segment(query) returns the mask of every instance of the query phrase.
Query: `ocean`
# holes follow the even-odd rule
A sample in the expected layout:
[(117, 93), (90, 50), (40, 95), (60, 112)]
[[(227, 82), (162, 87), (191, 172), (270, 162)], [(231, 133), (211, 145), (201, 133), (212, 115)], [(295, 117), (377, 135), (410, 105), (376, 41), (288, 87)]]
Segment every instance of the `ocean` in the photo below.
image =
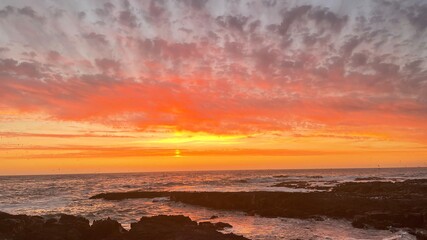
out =
[[(255, 240), (299, 239), (415, 239), (415, 237), (402, 230), (395, 232), (384, 230), (361, 229), (353, 228), (349, 221), (327, 218), (323, 221), (282, 218), (268, 218), (257, 216), (249, 216), (242, 212), (216, 210), (173, 202), (166, 198), (144, 199), (131, 199), (120, 201), (109, 201), (98, 199), (88, 199), (93, 195), (104, 192), (141, 191), (300, 191), (313, 191), (315, 187), (329, 187), (343, 182), (380, 180), (385, 181), (400, 181), (408, 179), (427, 178), (427, 168), (400, 168), (388, 169), (379, 168), (375, 169), (332, 169), (310, 170), (268, 170), (181, 172), (129, 173), (93, 174), (58, 175), (24, 176), (0, 176), (0, 211), (16, 214), (21, 214), (51, 216), (62, 213), (82, 216), (92, 220), (110, 217), (120, 222), (126, 228), (130, 228), (130, 223), (138, 221), (143, 216), (184, 214), (197, 221), (207, 221), (212, 215), (220, 216), (213, 221), (228, 222), (234, 227), (226, 230)], [(285, 181), (307, 182), (311, 188), (277, 187), (272, 186)]]

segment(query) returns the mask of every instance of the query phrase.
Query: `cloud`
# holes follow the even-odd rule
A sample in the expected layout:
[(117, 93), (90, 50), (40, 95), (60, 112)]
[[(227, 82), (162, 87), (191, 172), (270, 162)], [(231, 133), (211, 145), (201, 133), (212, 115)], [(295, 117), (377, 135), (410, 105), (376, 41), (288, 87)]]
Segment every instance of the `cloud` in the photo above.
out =
[(36, 78), (40, 78), (43, 76), (42, 72), (41, 67), (39, 64), (30, 62), (19, 62), (15, 60), (11, 59), (0, 59), (0, 72), (2, 76), (6, 76), (15, 77), (18, 79), (28, 77)]
[(0, 11), (0, 18), (4, 18), (8, 17), (8, 16), (16, 13), (17, 14), (25, 16), (30, 18), (38, 22), (44, 22), (45, 18), (37, 13), (32, 7), (28, 6), (22, 7), (23, 8), (18, 8), (11, 6), (7, 5), (9, 6), (6, 6), (2, 9)]
[(217, 18), (217, 21), (220, 26), (223, 27), (240, 32), (244, 32), (244, 28), (248, 20), (248, 18), (249, 17), (237, 15), (239, 16), (221, 16)]
[(18, 13), (22, 15), (24, 15), (33, 19), (34, 20), (42, 22), (44, 21), (44, 17), (38, 15), (38, 13), (30, 7), (28, 6), (18, 9), (17, 10)]
[(427, 4), (421, 4), (423, 5), (418, 5), (410, 7), (408, 10), (407, 16), (409, 20), (418, 30), (423, 31), (426, 29), (427, 25)]
[(90, 42), (94, 44), (93, 45), (97, 46), (101, 45), (107, 45), (108, 43), (108, 42), (105, 35), (93, 32), (89, 32), (91, 33), (85, 34), (82, 36)]
[(18, 132), (0, 132), (0, 136), (3, 137), (11, 138), (24, 137), (47, 138), (67, 138), (65, 139), (72, 138), (135, 138), (132, 136), (125, 135), (107, 134), (95, 134), (91, 133), (79, 134), (59, 134), (39, 133)]
[(102, 7), (100, 8), (95, 9), (95, 13), (100, 17), (106, 17), (110, 16), (115, 8), (114, 4), (107, 2), (108, 3), (104, 3)]
[(179, 0), (182, 2), (189, 6), (190, 6), (195, 9), (199, 10), (205, 7), (205, 6), (208, 1), (209, 0)]
[(0, 10), (0, 17), (3, 18), (4, 18), (11, 14), (15, 12), (15, 8), (11, 6), (8, 6), (4, 7), (4, 8)]
[[(427, 129), (425, 122), (427, 110), (427, 62), (426, 41), (423, 20), (423, 5), (417, 2), (403, 3), (394, 0), (391, 4), (358, 1), (344, 4), (340, 1), (323, 2), (249, 1), (244, 4), (231, 1), (183, 0), (166, 2), (153, 1), (135, 2), (124, 1), (120, 4), (91, 1), (87, 4), (74, 3), (64, 6), (60, 2), (52, 3), (56, 9), (65, 9), (60, 18), (55, 18), (40, 6), (30, 3), (25, 6), (0, 6), (1, 30), (0, 46), (9, 51), (2, 51), (0, 63), (0, 105), (17, 111), (47, 114), (55, 120), (96, 122), (114, 126), (122, 125), (136, 127), (142, 130), (154, 127), (168, 127), (183, 130), (217, 133), (248, 133), (268, 131), (298, 131), (303, 128), (322, 129), (344, 127), (351, 131), (361, 126), (367, 129), (388, 128), (391, 133), (398, 128), (416, 128), (422, 131)], [(35, 54), (23, 56), (23, 52)]]
[(104, 59), (95, 59), (95, 65), (104, 73), (110, 74), (114, 74), (120, 71), (121, 66), (119, 62), (115, 60), (103, 58)]
[(324, 23), (328, 24), (330, 28), (336, 31), (340, 31), (346, 22), (348, 18), (347, 16), (340, 16), (334, 13), (327, 9), (323, 8), (319, 8), (317, 9), (312, 9), (314, 10), (310, 12), (310, 17), (314, 20), (319, 24), (323, 24)]
[(59, 52), (55, 51), (49, 51), (48, 54), (47, 58), (49, 62), (56, 62), (60, 60), (61, 56)]
[(312, 7), (307, 5), (303, 5), (305, 6), (300, 6), (293, 9), (285, 13), (283, 16), (282, 22), (280, 24), (277, 29), (279, 34), (283, 35), (287, 33), (289, 29), (293, 22), (299, 18), (303, 17)]
[(10, 51), (10, 49), (6, 47), (0, 47), (0, 54), (4, 52), (6, 52)]
[(119, 15), (119, 21), (121, 24), (130, 28), (136, 28), (138, 25), (136, 16), (130, 11), (128, 10), (126, 11), (121, 11)]

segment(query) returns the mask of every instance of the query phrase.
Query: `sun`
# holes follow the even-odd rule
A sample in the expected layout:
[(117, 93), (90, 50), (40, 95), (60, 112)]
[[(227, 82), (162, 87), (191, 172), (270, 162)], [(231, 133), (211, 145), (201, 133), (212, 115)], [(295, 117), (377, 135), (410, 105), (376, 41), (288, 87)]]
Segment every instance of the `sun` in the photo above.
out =
[(175, 152), (175, 156), (173, 157), (181, 157), (181, 151), (178, 149), (176, 149)]

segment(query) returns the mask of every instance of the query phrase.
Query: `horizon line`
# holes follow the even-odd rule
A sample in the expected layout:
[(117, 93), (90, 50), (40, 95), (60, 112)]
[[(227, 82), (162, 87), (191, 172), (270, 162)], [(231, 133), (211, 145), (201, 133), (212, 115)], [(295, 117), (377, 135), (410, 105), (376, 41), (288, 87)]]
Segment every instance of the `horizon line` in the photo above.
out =
[(131, 174), (154, 173), (169, 173), (192, 172), (223, 172), (232, 171), (236, 172), (241, 171), (282, 171), (286, 170), (290, 171), (303, 170), (352, 170), (359, 169), (357, 170), (366, 169), (382, 169), (380, 170), (389, 169), (420, 169), (427, 168), (426, 166), (418, 166), (416, 167), (412, 166), (407, 167), (365, 167), (343, 168), (339, 167), (321, 168), (280, 168), (274, 169), (276, 168), (268, 169), (226, 169), (222, 170), (218, 169), (214, 170), (179, 170), (157, 171), (139, 171), (131, 172), (133, 171), (115, 172), (93, 172), (71, 173), (63, 173), (29, 174), (10, 174), (6, 175), (0, 174), (0, 177), (19, 177), (34, 176), (32, 177), (41, 176), (56, 176), (79, 175), (91, 175), (114, 174)]

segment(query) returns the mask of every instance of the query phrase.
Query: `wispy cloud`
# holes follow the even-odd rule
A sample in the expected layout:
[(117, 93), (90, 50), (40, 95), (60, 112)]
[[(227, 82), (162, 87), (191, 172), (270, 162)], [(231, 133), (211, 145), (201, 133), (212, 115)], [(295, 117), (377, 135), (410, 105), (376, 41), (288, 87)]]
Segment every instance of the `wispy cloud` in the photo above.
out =
[(0, 132), (0, 137), (10, 137), (14, 138), (19, 137), (28, 137), (49, 138), (135, 138), (135, 136), (126, 135), (112, 134), (95, 134), (91, 133), (79, 134), (66, 134), (58, 133), (60, 134), (46, 133), (40, 133), (18, 132)]

